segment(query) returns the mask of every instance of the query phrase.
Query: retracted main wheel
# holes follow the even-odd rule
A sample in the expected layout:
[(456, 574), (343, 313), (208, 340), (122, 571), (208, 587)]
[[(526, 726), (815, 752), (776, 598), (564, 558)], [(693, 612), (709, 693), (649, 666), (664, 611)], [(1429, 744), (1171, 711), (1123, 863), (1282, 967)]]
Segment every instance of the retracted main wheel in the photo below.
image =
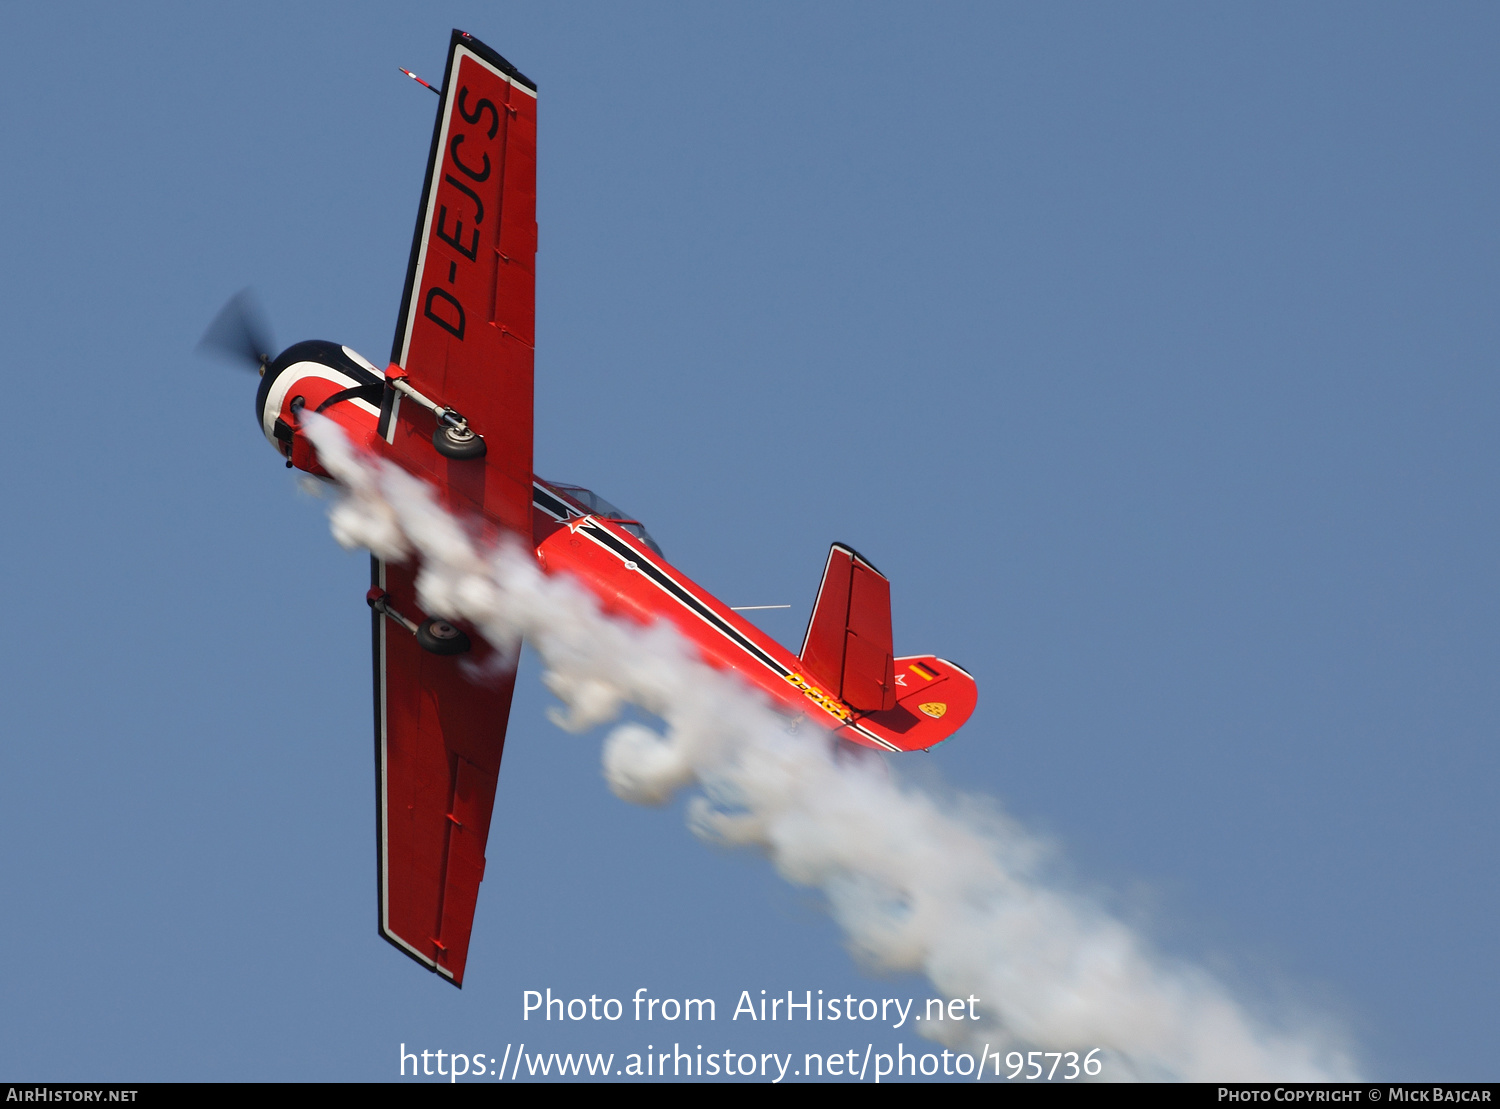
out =
[(445, 457), (457, 460), (466, 460), (484, 457), (486, 450), (484, 439), (466, 427), (439, 426), (433, 436), (433, 443), (436, 450)]
[(467, 635), (447, 621), (436, 618), (430, 618), (422, 623), (415, 633), (418, 644), (426, 651), (440, 655), (455, 655), (467, 652), (471, 649), (471, 643)]

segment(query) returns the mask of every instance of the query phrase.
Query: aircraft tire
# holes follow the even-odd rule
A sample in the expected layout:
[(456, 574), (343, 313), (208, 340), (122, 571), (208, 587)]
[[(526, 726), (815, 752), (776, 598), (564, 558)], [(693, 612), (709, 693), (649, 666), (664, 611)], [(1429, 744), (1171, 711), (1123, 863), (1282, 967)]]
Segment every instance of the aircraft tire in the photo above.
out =
[(436, 618), (430, 618), (421, 624), (415, 634), (419, 646), (428, 652), (439, 655), (455, 655), (468, 652), (471, 648), (471, 643), (467, 635), (447, 621)]
[(483, 438), (471, 431), (464, 432), (440, 425), (433, 434), (433, 444), (438, 453), (451, 459), (460, 460), (476, 459), (485, 456), (486, 446)]

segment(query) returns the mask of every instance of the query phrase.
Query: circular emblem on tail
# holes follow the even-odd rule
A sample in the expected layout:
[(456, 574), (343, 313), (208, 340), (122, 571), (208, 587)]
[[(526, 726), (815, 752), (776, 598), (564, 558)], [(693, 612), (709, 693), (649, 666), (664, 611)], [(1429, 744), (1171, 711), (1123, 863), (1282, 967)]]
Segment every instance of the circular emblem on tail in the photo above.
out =
[(947, 704), (940, 702), (921, 703), (918, 707), (923, 713), (935, 719), (940, 718), (944, 715), (947, 709)]

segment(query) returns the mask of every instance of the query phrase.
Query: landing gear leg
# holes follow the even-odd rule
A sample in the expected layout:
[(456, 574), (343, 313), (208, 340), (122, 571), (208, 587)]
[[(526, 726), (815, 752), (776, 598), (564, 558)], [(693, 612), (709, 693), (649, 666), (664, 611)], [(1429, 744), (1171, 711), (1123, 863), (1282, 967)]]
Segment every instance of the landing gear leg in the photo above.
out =
[(470, 651), (472, 646), (470, 639), (465, 633), (448, 622), (439, 618), (430, 618), (418, 624), (403, 615), (390, 604), (389, 595), (379, 588), (372, 588), (367, 594), (367, 602), (372, 608), (414, 635), (419, 646), (430, 653), (447, 656), (457, 655)]

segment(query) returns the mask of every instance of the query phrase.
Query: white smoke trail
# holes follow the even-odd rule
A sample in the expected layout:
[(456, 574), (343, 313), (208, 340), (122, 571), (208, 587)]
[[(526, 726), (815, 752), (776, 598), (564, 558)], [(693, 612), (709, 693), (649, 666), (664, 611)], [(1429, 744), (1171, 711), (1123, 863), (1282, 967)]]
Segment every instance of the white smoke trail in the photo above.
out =
[[(1039, 873), (1043, 852), (1034, 837), (978, 801), (955, 806), (867, 765), (835, 759), (826, 734), (788, 733), (786, 722), (746, 687), (700, 663), (665, 621), (647, 629), (606, 618), (582, 587), (563, 577), (547, 577), (520, 546), (484, 547), (435, 501), (432, 489), (402, 470), (353, 450), (335, 424), (304, 414), (321, 460), (343, 486), (330, 514), (335, 538), (392, 560), (420, 559), (418, 590), (424, 610), (471, 622), (493, 646), (509, 651), (524, 637), (543, 659), (546, 684), (566, 708), (554, 720), (567, 730), (580, 731), (614, 720), (628, 702), (664, 720), (665, 735), (635, 723), (617, 725), (603, 744), (604, 772), (614, 792), (626, 800), (657, 805), (693, 784), (702, 791), (689, 803), (690, 825), (705, 840), (761, 848), (788, 881), (822, 890), (856, 957), (874, 969), (923, 972), (946, 997), (979, 997), (990, 1019), (964, 1034), (1009, 1048), (1054, 1050), (1101, 1046), (1113, 1054), (1104, 1076), (1215, 1081), (1352, 1079), (1356, 1070), (1337, 1030), (1309, 1020), (1292, 1029), (1257, 1021), (1208, 973), (1154, 953), (1130, 928), (1089, 900), (1048, 883)], [(920, 1026), (930, 1036), (965, 1027), (933, 1021)]]

